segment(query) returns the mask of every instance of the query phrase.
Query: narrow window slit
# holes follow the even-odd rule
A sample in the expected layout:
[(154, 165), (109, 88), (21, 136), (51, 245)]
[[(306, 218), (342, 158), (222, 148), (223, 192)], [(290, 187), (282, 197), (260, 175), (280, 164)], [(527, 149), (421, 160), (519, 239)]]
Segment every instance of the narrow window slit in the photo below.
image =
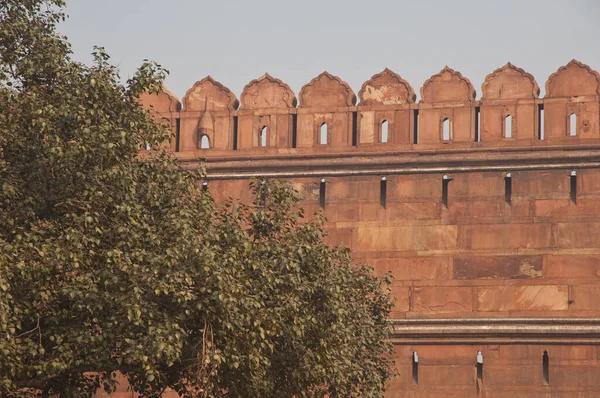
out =
[(505, 131), (504, 138), (512, 138), (512, 117), (511, 115), (507, 115), (505, 118)]
[(320, 182), (319, 199), (319, 204), (321, 209), (324, 209), (325, 207), (326, 193), (326, 182), (325, 178), (322, 178)]
[(418, 144), (419, 120), (419, 111), (420, 110), (416, 109), (413, 112), (413, 144)]
[(178, 152), (180, 151), (180, 118), (177, 118), (176, 121), (176, 125), (175, 144), (175, 151)]
[(481, 116), (480, 111), (480, 107), (475, 107), (475, 142), (481, 142), (480, 129), (480, 118)]
[(504, 179), (505, 181), (505, 201), (508, 206), (511, 206), (512, 196), (512, 175), (511, 173), (507, 173)]
[(448, 208), (448, 189), (450, 181), (453, 181), (446, 175), (444, 175), (442, 181), (442, 204), (444, 208)]
[(291, 142), (292, 148), (296, 148), (297, 146), (297, 114), (292, 114), (292, 144)]
[(574, 113), (569, 116), (569, 136), (573, 136), (571, 137), (577, 136), (577, 115)]
[(202, 185), (202, 191), (205, 192), (208, 190), (208, 182), (203, 182)]
[(233, 150), (237, 150), (238, 148), (238, 118), (239, 117), (235, 116), (233, 118)]
[(381, 181), (380, 182), (380, 204), (382, 208), (386, 208), (387, 194), (387, 181), (386, 177), (382, 177)]
[(320, 144), (323, 145), (327, 144), (328, 142), (328, 128), (327, 123), (323, 122), (320, 127)]
[(358, 126), (357, 120), (358, 116), (357, 112), (352, 112), (352, 146), (355, 147), (357, 146), (358, 137), (357, 124)]
[(542, 360), (543, 372), (543, 384), (544, 386), (548, 386), (550, 385), (549, 380), (549, 357), (547, 351), (544, 351)]
[(263, 126), (259, 134), (259, 146), (264, 147), (268, 146), (267, 145), (267, 140), (268, 128), (267, 126)]
[(412, 377), (413, 385), (418, 385), (418, 361), (419, 361), (417, 352), (413, 350), (412, 361)]
[(544, 140), (544, 105), (539, 103), (538, 108), (538, 139), (540, 140)]
[(481, 351), (477, 352), (476, 364), (477, 368), (476, 367), (477, 377), (477, 389), (478, 393), (480, 393), (482, 389), (483, 385), (483, 356)]
[(387, 143), (388, 141), (388, 121), (386, 120), (384, 120), (381, 125), (381, 142), (383, 143)]
[(442, 140), (445, 141), (449, 141), (451, 136), (450, 131), (450, 120), (447, 118), (445, 118), (442, 123)]
[(577, 201), (577, 173), (574, 169), (570, 174), (570, 200), (573, 205), (575, 205)]

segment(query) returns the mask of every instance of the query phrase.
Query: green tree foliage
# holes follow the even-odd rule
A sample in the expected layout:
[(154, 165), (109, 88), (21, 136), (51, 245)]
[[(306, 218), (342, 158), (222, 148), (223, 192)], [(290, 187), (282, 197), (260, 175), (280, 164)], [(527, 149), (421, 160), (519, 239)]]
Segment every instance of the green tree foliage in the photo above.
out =
[(55, 31), (62, 18), (62, 0), (0, 0), (0, 396), (89, 396), (99, 388), (114, 390), (115, 372), (123, 373), (141, 396), (158, 397), (167, 386), (188, 397), (380, 397), (392, 372), (387, 317), (392, 304), (385, 279), (374, 278), (369, 268), (353, 264), (347, 249), (327, 247), (322, 219), (301, 223), (302, 211), (298, 209), (298, 193), (287, 184), (274, 181), (252, 182), (255, 200), (248, 204), (216, 205), (209, 194), (198, 188), (199, 174), (181, 172), (173, 158), (159, 149), (142, 158), (138, 150), (149, 142), (155, 149), (168, 138), (168, 129), (161, 125), (136, 100), (142, 92), (159, 90), (165, 72), (159, 65), (147, 62), (124, 85), (102, 48), (96, 48), (92, 67), (72, 61), (69, 43)]

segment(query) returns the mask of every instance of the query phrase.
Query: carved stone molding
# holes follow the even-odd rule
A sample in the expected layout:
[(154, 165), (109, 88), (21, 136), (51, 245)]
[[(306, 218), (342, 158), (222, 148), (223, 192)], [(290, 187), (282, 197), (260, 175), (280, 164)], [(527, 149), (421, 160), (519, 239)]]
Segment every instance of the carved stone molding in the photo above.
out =
[(421, 96), (421, 102), (428, 103), (453, 102), (463, 102), (475, 100), (475, 90), (469, 79), (465, 77), (459, 72), (445, 66), (439, 73), (432, 76), (424, 83), (420, 90)]
[[(212, 110), (234, 110), (238, 108), (239, 103), (235, 95), (226, 87), (219, 82), (215, 80), (209, 75), (203, 79), (195, 83), (187, 92), (183, 99), (183, 106), (185, 111), (202, 111), (209, 107)], [(210, 107), (205, 103), (210, 101)]]
[(360, 100), (359, 105), (376, 105), (380, 104), (387, 105), (392, 105), (414, 103), (417, 98), (411, 85), (399, 75), (387, 68), (382, 72), (374, 75), (368, 80), (364, 82), (358, 94)]
[(323, 72), (318, 76), (302, 87), (300, 94), (300, 107), (324, 106), (337, 107), (354, 106), (356, 103), (356, 95), (347, 83), (336, 76), (334, 76), (327, 72)]
[(394, 344), (550, 344), (600, 344), (600, 319), (595, 318), (480, 318), (478, 319), (399, 319), (390, 321), (393, 327), (392, 340)]
[(297, 105), (297, 100), (291, 88), (284, 82), (266, 73), (258, 79), (253, 80), (245, 86), (241, 95), (241, 109), (254, 109), (277, 108), (295, 108)]
[(559, 97), (563, 97), (584, 96), (589, 95), (591, 96), (600, 95), (600, 74), (596, 71), (592, 69), (587, 65), (573, 59), (566, 65), (561, 67), (549, 77), (546, 83), (546, 98)]
[(491, 99), (511, 99), (534, 98), (539, 98), (540, 89), (538, 84), (532, 75), (509, 62), (500, 68), (487, 75), (482, 86), (482, 100)]

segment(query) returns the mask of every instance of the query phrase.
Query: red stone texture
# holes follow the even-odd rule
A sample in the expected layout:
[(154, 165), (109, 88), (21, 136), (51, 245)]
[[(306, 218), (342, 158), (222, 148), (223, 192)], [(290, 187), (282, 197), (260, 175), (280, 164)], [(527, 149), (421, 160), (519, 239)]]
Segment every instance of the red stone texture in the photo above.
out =
[[(586, 322), (600, 316), (600, 74), (574, 59), (548, 78), (545, 98), (539, 98), (539, 85), (531, 74), (509, 63), (486, 77), (479, 101), (470, 80), (447, 67), (424, 83), (417, 103), (412, 86), (397, 74), (387, 69), (365, 82), (358, 93), (359, 104), (352, 89), (342, 79), (325, 72), (304, 86), (296, 99), (289, 86), (268, 74), (250, 83), (241, 94), (241, 108), (232, 92), (209, 77), (195, 84), (183, 100), (183, 111), (169, 92), (156, 99), (144, 98), (177, 130), (171, 148), (184, 168), (196, 168), (203, 161), (208, 171), (209, 188), (217, 200), (249, 200), (248, 179), (261, 176), (291, 180), (304, 197), (302, 204), (309, 216), (319, 210), (320, 180), (325, 177), (325, 213), (330, 244), (346, 244), (356, 260), (372, 265), (379, 276), (389, 271), (395, 278), (392, 289), (396, 302), (390, 317), (401, 320), (451, 319), (464, 323), (476, 319), (524, 319), (536, 326), (540, 319), (574, 319)], [(550, 338), (541, 332), (516, 332), (508, 339), (497, 341), (492, 325), (487, 333), (467, 340), (460, 331), (446, 336), (441, 327), (435, 341), (402, 339), (402, 329), (395, 336), (396, 360), (400, 375), (389, 385), (388, 397), (600, 397), (599, 330), (576, 341), (561, 332)], [(213, 124), (210, 149), (197, 149), (201, 116), (210, 111)], [(419, 351), (419, 383), (413, 384), (411, 352)], [(476, 381), (476, 351), (484, 352), (483, 381)], [(549, 386), (543, 383), (542, 353), (549, 352)], [(450, 138), (444, 141), (442, 126), (444, 119), (450, 120)], [(261, 146), (260, 130), (267, 126), (266, 146)], [(388, 121), (387, 143), (382, 134), (382, 122)], [(321, 127), (327, 123), (326, 141), (322, 142)], [(510, 173), (511, 191), (507, 193), (506, 173)], [(385, 175), (385, 198), (381, 198), (381, 183)], [(444, 184), (447, 188), (447, 200), (442, 199)], [(577, 116), (573, 132), (570, 116)], [(513, 122), (507, 132), (507, 117)], [(544, 131), (540, 126), (542, 108)]]

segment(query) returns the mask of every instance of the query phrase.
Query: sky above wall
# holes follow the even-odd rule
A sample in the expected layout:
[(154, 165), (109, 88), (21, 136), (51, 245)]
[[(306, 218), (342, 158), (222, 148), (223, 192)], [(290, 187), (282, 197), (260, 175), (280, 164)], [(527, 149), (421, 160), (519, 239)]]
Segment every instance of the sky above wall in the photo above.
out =
[(549, 75), (574, 58), (600, 71), (600, 0), (505, 0), (501, 1), (465, 0), (295, 0), (176, 0), (70, 0), (66, 11), (70, 17), (59, 29), (70, 38), (77, 60), (89, 63), (93, 45), (105, 46), (124, 79), (131, 76), (144, 59), (155, 60), (171, 72), (165, 85), (181, 99), (196, 81), (208, 75), (226, 85), (239, 97), (244, 86), (266, 72), (288, 83), (297, 95), (303, 85), (325, 70), (346, 80), (357, 94), (364, 81), (388, 67), (410, 82), (417, 94), (424, 81), (447, 65), (460, 72), (474, 84), (478, 99), (485, 76), (509, 61), (534, 75), (542, 91)]

